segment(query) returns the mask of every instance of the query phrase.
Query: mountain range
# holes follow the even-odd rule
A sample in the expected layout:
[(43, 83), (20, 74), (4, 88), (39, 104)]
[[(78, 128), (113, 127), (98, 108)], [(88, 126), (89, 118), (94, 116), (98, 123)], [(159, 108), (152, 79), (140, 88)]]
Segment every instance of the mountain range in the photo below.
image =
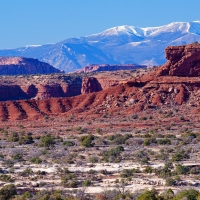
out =
[(192, 22), (174, 22), (164, 26), (143, 28), (132, 26), (119, 26), (108, 29), (100, 33), (78, 38), (70, 38), (54, 44), (36, 45), (31, 45), (14, 49), (4, 49), (0, 50), (0, 56), (21, 56), (25, 57), (36, 58), (66, 72), (71, 72), (79, 69), (87, 65), (94, 64), (126, 64), (133, 63), (151, 66), (152, 65), (160, 65), (166, 62), (165, 56), (163, 52), (166, 46), (177, 45), (182, 45), (195, 42), (200, 42), (200, 21), (194, 21)]

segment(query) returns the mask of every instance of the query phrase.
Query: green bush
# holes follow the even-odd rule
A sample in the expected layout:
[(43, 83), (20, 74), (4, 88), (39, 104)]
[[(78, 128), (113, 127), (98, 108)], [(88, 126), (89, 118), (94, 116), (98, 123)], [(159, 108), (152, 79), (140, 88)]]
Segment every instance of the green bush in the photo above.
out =
[(85, 136), (80, 137), (79, 141), (80, 140), (81, 141), (81, 145), (87, 147), (92, 147), (93, 145), (94, 136), (92, 135), (89, 135)]
[(14, 160), (22, 161), (23, 160), (23, 156), (19, 153), (14, 154), (12, 157)]
[(198, 191), (193, 189), (188, 189), (190, 190), (183, 190), (176, 195), (173, 199), (174, 200), (182, 200), (187, 198), (187, 200), (198, 200), (197, 198), (199, 194), (199, 193)]
[(175, 186), (176, 185), (176, 181), (172, 178), (167, 178), (166, 181), (166, 186)]
[(9, 138), (8, 137), (8, 141), (12, 142), (16, 142), (19, 141), (19, 136), (17, 132), (12, 132)]
[(154, 170), (153, 169), (151, 166), (147, 166), (143, 171), (145, 173), (153, 173)]
[(175, 171), (178, 175), (187, 174), (189, 171), (189, 167), (178, 164), (175, 169)]
[(179, 151), (175, 153), (174, 154), (172, 157), (172, 161), (181, 161), (186, 159), (190, 159), (189, 158), (188, 152), (187, 154), (184, 150), (180, 151)]
[(63, 144), (64, 145), (69, 147), (70, 146), (74, 146), (76, 144), (72, 141), (64, 141)]
[(30, 163), (31, 162), (35, 164), (39, 164), (42, 163), (42, 160), (38, 157), (34, 157), (30, 159)]
[(8, 200), (15, 196), (17, 193), (17, 191), (15, 185), (11, 184), (9, 185), (3, 186), (0, 191), (0, 199), (3, 200)]
[(160, 145), (171, 145), (171, 141), (169, 139), (165, 138), (163, 139), (156, 140), (158, 141), (156, 142)]
[(13, 182), (14, 181), (11, 177), (10, 175), (2, 174), (4, 175), (0, 175), (0, 181), (7, 182)]
[(34, 173), (32, 169), (30, 168), (26, 168), (25, 170), (19, 173), (19, 175), (25, 177), (33, 174)]
[(86, 181), (82, 182), (82, 186), (91, 186), (92, 184), (91, 180), (87, 180), (89, 179), (85, 180)]
[(127, 140), (133, 136), (130, 134), (120, 135), (122, 134), (114, 134), (116, 135), (111, 135), (106, 138), (111, 141), (111, 144), (120, 145), (125, 144), (126, 140)]
[(98, 161), (98, 157), (94, 156), (90, 157), (89, 158), (89, 162), (93, 163), (97, 163)]
[(154, 191), (145, 191), (144, 193), (138, 196), (136, 200), (158, 200), (158, 197), (157, 199), (156, 195)]
[(19, 139), (19, 143), (20, 145), (25, 144), (30, 144), (34, 143), (33, 136), (32, 138), (32, 133), (28, 133), (27, 135), (23, 136), (22, 135)]
[(117, 146), (119, 147), (112, 148), (104, 152), (103, 153), (103, 160), (106, 162), (119, 162), (121, 160), (120, 155), (122, 151), (123, 153), (124, 149), (122, 146)]
[(55, 138), (53, 136), (49, 135), (45, 136), (40, 137), (40, 141), (39, 145), (40, 147), (44, 147), (48, 148), (54, 146), (55, 142)]

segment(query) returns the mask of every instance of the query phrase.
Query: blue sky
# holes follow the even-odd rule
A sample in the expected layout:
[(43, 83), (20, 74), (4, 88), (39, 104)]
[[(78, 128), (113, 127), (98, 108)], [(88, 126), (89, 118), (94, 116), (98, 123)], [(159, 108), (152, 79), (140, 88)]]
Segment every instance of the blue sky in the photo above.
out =
[(100, 32), (109, 28), (120, 25), (130, 25), (142, 27), (153, 26), (159, 26), (178, 21), (189, 21), (200, 20), (200, 0), (148, 0), (0, 0), (0, 49), (7, 48), (13, 48), (27, 45), (36, 44), (54, 43), (72, 37), (78, 37)]

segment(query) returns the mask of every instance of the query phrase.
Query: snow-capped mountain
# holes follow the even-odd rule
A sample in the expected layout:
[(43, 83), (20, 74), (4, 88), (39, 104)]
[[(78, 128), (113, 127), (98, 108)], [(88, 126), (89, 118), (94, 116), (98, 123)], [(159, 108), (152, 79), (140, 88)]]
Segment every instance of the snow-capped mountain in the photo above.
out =
[(123, 64), (132, 63), (152, 65), (158, 65), (162, 64), (166, 61), (165, 59), (164, 50), (166, 46), (173, 45), (179, 45), (191, 43), (196, 41), (200, 42), (200, 21), (195, 21), (191, 22), (175, 22), (164, 26), (143, 28), (131, 26), (120, 26), (111, 28), (97, 34), (79, 38), (71, 38), (55, 44), (39, 45), (30, 45), (25, 47), (14, 49), (8, 49), (0, 50), (0, 56), (17, 56), (32, 57), (48, 63), (61, 70), (65, 70), (67, 72), (79, 69), (86, 65), (93, 64)]

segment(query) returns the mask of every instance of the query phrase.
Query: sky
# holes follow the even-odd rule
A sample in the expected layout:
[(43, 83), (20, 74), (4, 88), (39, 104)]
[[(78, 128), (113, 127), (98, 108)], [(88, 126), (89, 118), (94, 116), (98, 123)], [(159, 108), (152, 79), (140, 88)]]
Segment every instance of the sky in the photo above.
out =
[(36, 45), (41, 44), (54, 43), (73, 37), (78, 37), (85, 36), (101, 32), (114, 26), (127, 25), (142, 27), (148, 27), (165, 25), (172, 22), (187, 22), (196, 20), (200, 20), (200, 0), (136, 0), (0, 0), (0, 49), (21, 47), (27, 45)]

